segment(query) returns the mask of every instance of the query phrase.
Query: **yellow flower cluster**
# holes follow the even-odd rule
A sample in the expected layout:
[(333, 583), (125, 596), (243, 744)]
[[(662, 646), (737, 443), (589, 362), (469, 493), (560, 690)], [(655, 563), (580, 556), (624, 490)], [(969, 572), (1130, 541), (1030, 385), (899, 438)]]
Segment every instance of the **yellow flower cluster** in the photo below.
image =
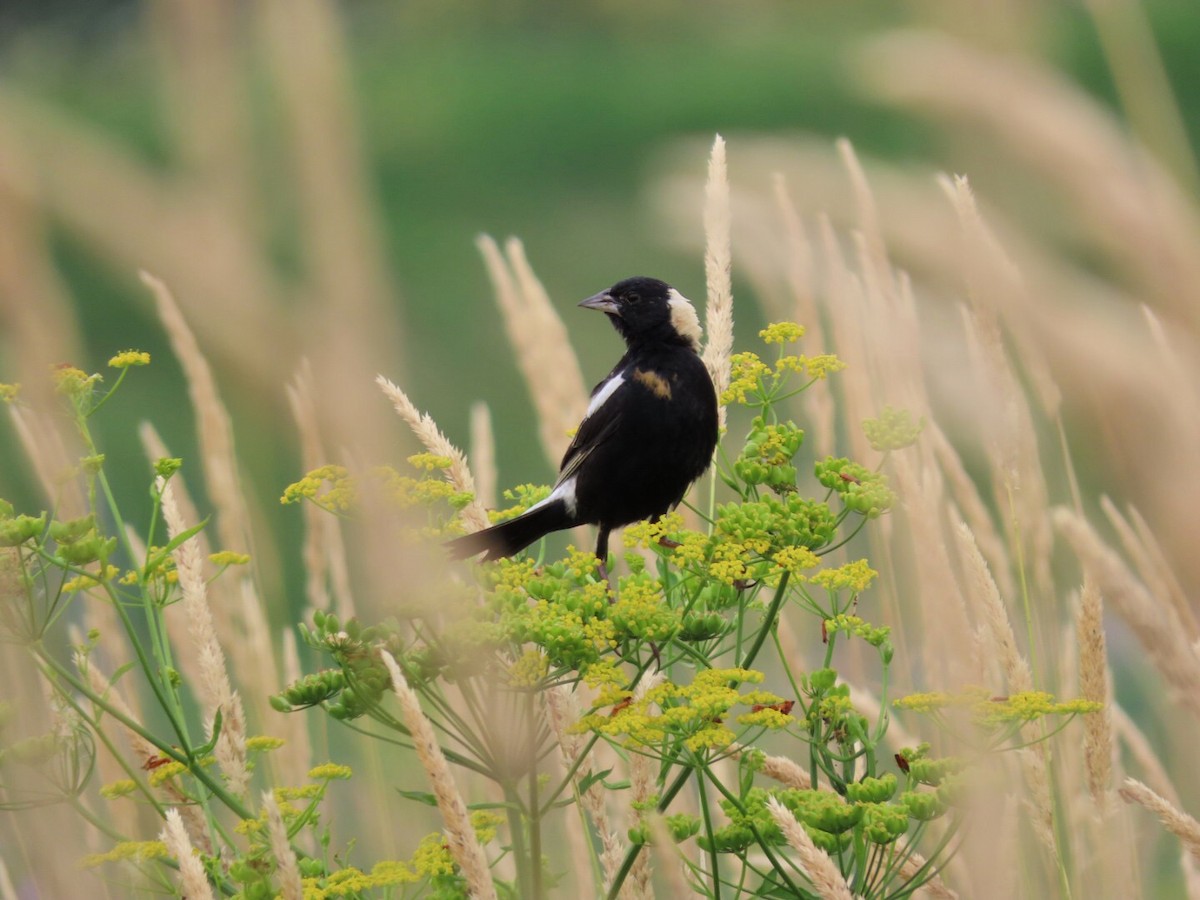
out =
[(62, 365), (54, 368), (53, 375), (56, 392), (68, 396), (80, 396), (91, 391), (95, 385), (103, 381), (103, 377), (98, 374), (89, 375), (83, 371), (71, 365)]
[(91, 868), (107, 862), (115, 862), (127, 860), (142, 861), (169, 857), (165, 843), (158, 841), (122, 841), (113, 846), (110, 850), (104, 853), (91, 854), (80, 860), (80, 867)]
[(314, 780), (347, 780), (351, 778), (353, 774), (349, 766), (328, 762), (317, 766), (311, 769), (307, 774), (308, 778)]
[(317, 468), (307, 473), (303, 478), (287, 487), (281, 498), (281, 503), (288, 504), (307, 499), (332, 512), (346, 512), (357, 502), (357, 483), (344, 466), (329, 464)]
[(836, 568), (821, 570), (810, 577), (810, 582), (826, 587), (829, 591), (846, 590), (858, 593), (866, 589), (877, 576), (878, 572), (870, 568), (866, 559), (861, 559)]
[(420, 453), (408, 456), (405, 460), (414, 468), (422, 471), (429, 472), (448, 469), (452, 464), (452, 458), (429, 453)]
[(803, 570), (814, 568), (820, 564), (820, 557), (807, 548), (800, 546), (790, 546), (780, 549), (772, 558), (774, 563), (782, 569), (791, 573), (793, 577), (803, 578)]
[(534, 649), (526, 650), (508, 669), (508, 683), (514, 687), (532, 687), (540, 683), (547, 676), (549, 669), (549, 660), (541, 651)]
[(15, 401), (20, 389), (20, 384), (16, 383), (0, 383), (0, 402), (7, 403), (11, 403)]
[(122, 779), (102, 786), (99, 791), (100, 795), (106, 799), (110, 800), (129, 795), (136, 791), (137, 787), (136, 783), (131, 779)]
[(266, 752), (281, 748), (287, 741), (283, 738), (265, 735), (250, 736), (246, 741), (246, 749), (250, 752)]
[(304, 900), (326, 900), (333, 897), (355, 896), (371, 890), (418, 882), (422, 877), (408, 863), (395, 860), (385, 860), (376, 864), (368, 874), (354, 867), (346, 867), (324, 877), (303, 878)]
[(896, 701), (897, 707), (923, 713), (937, 713), (946, 708), (968, 708), (976, 723), (986, 727), (1027, 722), (1050, 715), (1072, 715), (1092, 713), (1102, 709), (1102, 703), (1080, 699), (1058, 701), (1052, 694), (1042, 691), (1026, 691), (1007, 696), (992, 696), (990, 691), (980, 686), (968, 686), (958, 693), (932, 692), (913, 694)]
[(771, 324), (759, 332), (759, 337), (767, 344), (782, 344), (798, 341), (805, 333), (805, 328), (795, 323), (789, 322), (780, 322)]
[(731, 368), (729, 385), (719, 398), (723, 405), (747, 402), (748, 394), (762, 392), (764, 379), (772, 374), (771, 368), (763, 362), (757, 354), (748, 351), (732, 355), (730, 361)]
[(119, 369), (149, 365), (151, 360), (150, 354), (146, 352), (134, 350), (127, 350), (119, 352), (108, 361), (108, 367)]
[(95, 574), (81, 574), (63, 583), (62, 587), (63, 593), (71, 593), (95, 587), (102, 582), (116, 578), (120, 573), (120, 568), (110, 564), (105, 566), (103, 571)]
[(209, 554), (209, 560), (215, 565), (219, 567), (225, 567), (237, 565), (245, 565), (249, 563), (251, 559), (251, 555), (234, 551), (224, 550)]
[[(575, 733), (593, 731), (607, 735), (625, 735), (631, 744), (648, 747), (658, 745), (671, 736), (682, 737), (684, 745), (693, 752), (725, 748), (735, 741), (737, 736), (724, 722), (727, 712), (736, 705), (765, 707), (783, 702), (781, 698), (764, 691), (739, 692), (736, 683), (760, 683), (765, 676), (759, 670), (735, 669), (709, 669), (699, 672), (689, 686), (667, 681), (653, 688), (636, 700), (628, 690), (614, 690), (603, 693), (599, 700), (614, 707), (608, 714), (596, 713), (584, 717), (569, 729)], [(762, 708), (748, 713), (750, 727), (784, 728), (792, 719), (787, 714), (758, 716)]]

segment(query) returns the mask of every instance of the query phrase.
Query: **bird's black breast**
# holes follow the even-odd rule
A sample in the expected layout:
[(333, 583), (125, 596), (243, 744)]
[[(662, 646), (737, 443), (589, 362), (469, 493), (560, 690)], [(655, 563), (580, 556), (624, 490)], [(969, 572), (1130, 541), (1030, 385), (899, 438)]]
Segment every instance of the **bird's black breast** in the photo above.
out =
[(606, 429), (606, 438), (591, 449), (585, 464), (580, 467), (575, 487), (580, 511), (586, 513), (588, 521), (614, 527), (665, 513), (680, 501), (688, 488), (708, 467), (717, 441), (717, 401), (711, 380), (700, 358), (689, 348), (670, 346), (628, 354), (600, 387), (616, 376), (623, 380), (620, 386), (595, 412), (596, 422), (584, 422), (599, 432), (601, 425)]

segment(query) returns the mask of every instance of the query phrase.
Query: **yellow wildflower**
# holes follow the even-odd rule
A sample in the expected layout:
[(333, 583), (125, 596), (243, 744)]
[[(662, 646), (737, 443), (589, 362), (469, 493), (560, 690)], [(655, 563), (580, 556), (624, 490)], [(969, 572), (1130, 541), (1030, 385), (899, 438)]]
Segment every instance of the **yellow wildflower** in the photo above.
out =
[(228, 550), (213, 552), (208, 557), (211, 562), (219, 567), (225, 567), (239, 565), (245, 565), (249, 563), (251, 559), (251, 555)]
[(849, 590), (858, 593), (866, 589), (879, 573), (870, 568), (866, 559), (861, 559), (836, 568), (821, 570), (810, 577), (811, 582), (826, 587), (829, 591), (844, 590)]
[(766, 344), (782, 344), (798, 341), (805, 333), (804, 327), (792, 322), (779, 322), (771, 324), (759, 332), (759, 336)]
[(317, 766), (309, 770), (307, 774), (308, 778), (315, 780), (331, 780), (338, 779), (344, 780), (352, 778), (352, 771), (350, 767), (345, 765), (336, 764), (329, 762)]
[(117, 369), (149, 365), (151, 358), (148, 352), (133, 350), (126, 350), (120, 352), (111, 358), (108, 362), (108, 366)]

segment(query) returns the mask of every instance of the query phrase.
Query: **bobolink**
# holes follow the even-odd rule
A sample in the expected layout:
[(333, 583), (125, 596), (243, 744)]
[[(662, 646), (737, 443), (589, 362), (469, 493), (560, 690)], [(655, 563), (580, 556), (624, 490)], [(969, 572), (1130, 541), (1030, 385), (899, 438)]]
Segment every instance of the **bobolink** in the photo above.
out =
[(711, 461), (718, 437), (717, 399), (713, 383), (698, 354), (701, 329), (693, 305), (676, 290), (658, 279), (635, 276), (581, 302), (579, 306), (604, 312), (625, 341), (628, 349), (609, 375), (593, 389), (587, 411), (561, 463), (558, 478), (549, 496), (512, 520), (453, 540), (447, 545), (453, 558), (466, 558), (482, 552), (484, 561), (510, 556), (552, 532), (586, 523), (599, 526), (595, 553), (602, 565), (606, 563), (610, 530), (645, 519), (655, 520), (679, 503), (691, 484), (704, 473)]

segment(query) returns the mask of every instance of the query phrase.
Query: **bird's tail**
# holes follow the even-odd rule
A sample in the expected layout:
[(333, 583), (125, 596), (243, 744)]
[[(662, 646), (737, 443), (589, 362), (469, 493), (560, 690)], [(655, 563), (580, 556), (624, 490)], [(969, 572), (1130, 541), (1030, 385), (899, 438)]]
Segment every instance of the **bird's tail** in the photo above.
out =
[(489, 561), (513, 555), (551, 532), (564, 529), (577, 524), (568, 513), (564, 503), (556, 500), (543, 506), (537, 506), (511, 520), (483, 530), (454, 539), (445, 545), (453, 559), (464, 559), (484, 552), (483, 561)]

